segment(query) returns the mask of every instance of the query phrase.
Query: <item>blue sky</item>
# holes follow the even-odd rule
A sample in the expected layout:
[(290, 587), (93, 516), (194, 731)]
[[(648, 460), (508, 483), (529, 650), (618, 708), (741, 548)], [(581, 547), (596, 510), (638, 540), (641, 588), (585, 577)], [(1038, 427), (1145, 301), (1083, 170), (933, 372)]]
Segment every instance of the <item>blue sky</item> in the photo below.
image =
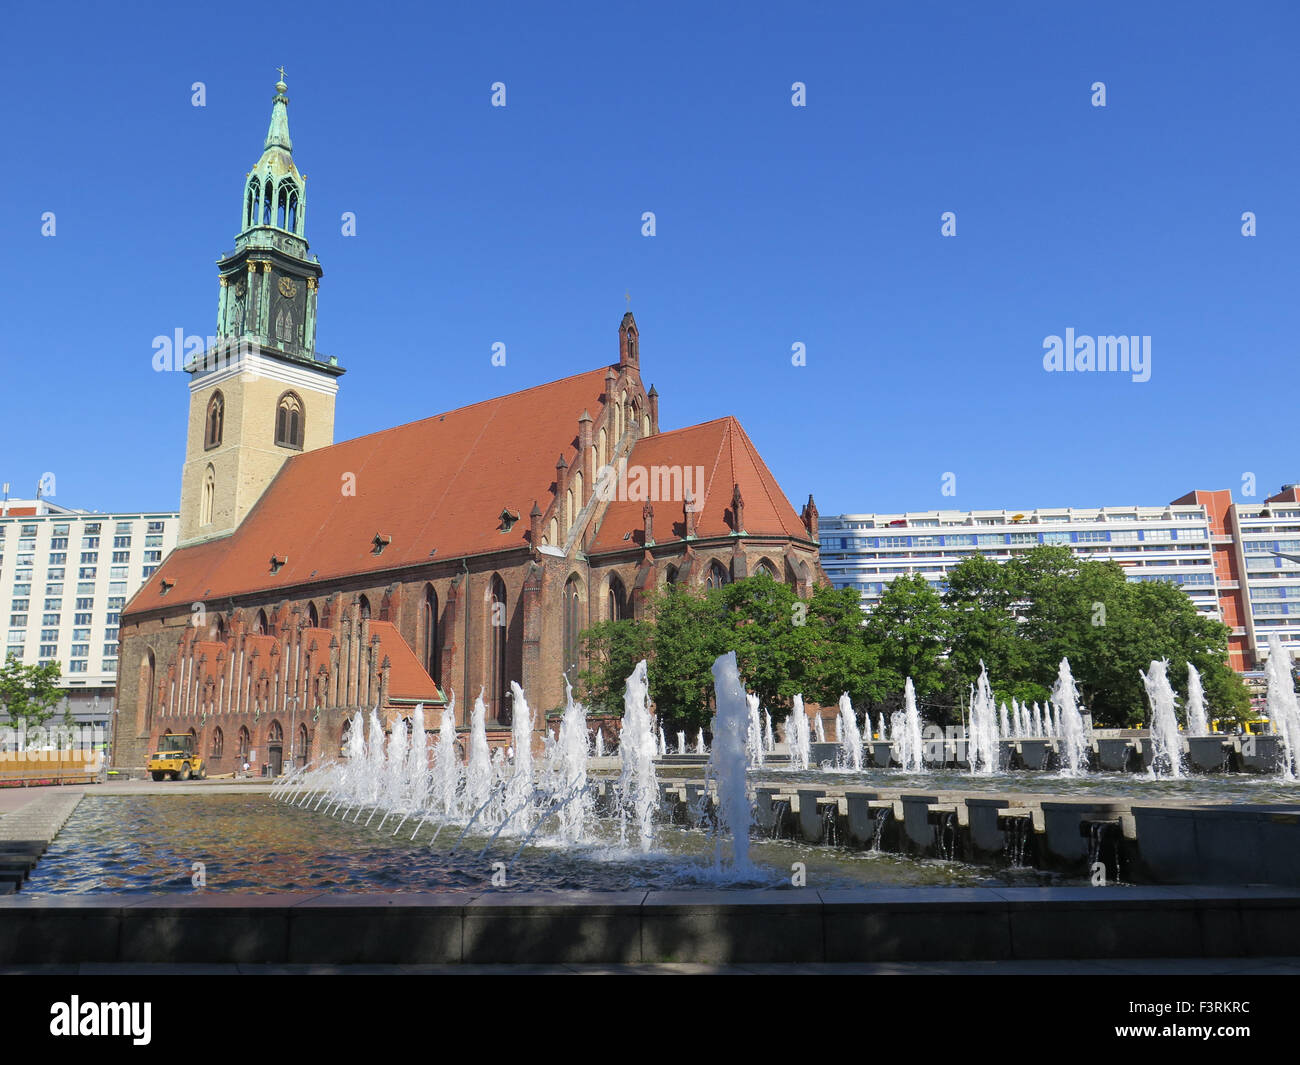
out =
[[(0, 84), (10, 165), (0, 168), (1, 292), (0, 476), (26, 497), (46, 470), (57, 475), (57, 502), (103, 510), (176, 508), (183, 457), (187, 379), (151, 369), (154, 336), (214, 332), (217, 257), (234, 246), (243, 178), (261, 153), (278, 65), (286, 67), (296, 162), (308, 176), (307, 234), (323, 268), (317, 348), (344, 364), (335, 438), (343, 439), (612, 362), (627, 290), (642, 331), (642, 372), (660, 390), (663, 429), (736, 414), (797, 507), (813, 491), (822, 511), (1164, 503), (1194, 487), (1241, 490), (1243, 473), (1255, 473), (1261, 495), (1300, 477), (1294, 404), (1298, 339), (1299, 10), (1294, 4), (1035, 3), (1016, 4), (677, 4), (309, 5), (261, 17), (252, 9), (133, 4), (11, 8)], [(1065, 332), (1151, 336), (1151, 376), (1044, 372), (1043, 339)], [(942, 212), (956, 212), (957, 236), (940, 236)], [(494, 81), (506, 83), (507, 107), (489, 105)], [(791, 106), (793, 82), (807, 84), (807, 107)], [(1258, 236), (1241, 235), (1243, 211), (1256, 213)], [(356, 213), (357, 236), (340, 234), (342, 212)], [(1106, 83), (1107, 107), (1091, 106), (1093, 82)], [(507, 367), (489, 363), (496, 341), (507, 344)], [(206, 107), (191, 106), (193, 82), (206, 83)], [(643, 211), (656, 213), (656, 236), (641, 236)], [(807, 366), (791, 366), (792, 344), (806, 345)], [(40, 235), (45, 211), (56, 213), (56, 236)], [(956, 473), (956, 495), (940, 495), (947, 472)]]

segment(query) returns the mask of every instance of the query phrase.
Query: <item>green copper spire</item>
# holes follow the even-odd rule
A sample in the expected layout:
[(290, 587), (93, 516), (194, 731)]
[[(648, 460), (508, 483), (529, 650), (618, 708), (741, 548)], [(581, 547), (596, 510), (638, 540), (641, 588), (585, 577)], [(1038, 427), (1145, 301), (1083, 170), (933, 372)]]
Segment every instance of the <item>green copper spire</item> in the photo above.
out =
[(264, 355), (320, 369), (323, 364), (331, 367), (327, 372), (336, 376), (342, 369), (318, 359), (315, 352), (316, 307), (322, 271), (318, 261), (310, 255), (305, 227), (306, 185), (294, 162), (288, 125), (286, 85), (281, 67), (269, 127), (261, 156), (244, 178), (240, 223), (234, 249), (219, 260), (221, 292), (218, 313), (218, 335), (224, 338), (253, 339)]
[(280, 79), (276, 84), (276, 94), (273, 98), (273, 110), (264, 149), (277, 148), (292, 154), (292, 143), (289, 133), (287, 112), (288, 98), (285, 94), (287, 89), (284, 79), (284, 68), (279, 67)]
[[(272, 227), (298, 238), (304, 238), (305, 182), (294, 162), (288, 124), (286, 87), (281, 66), (273, 103), (272, 113), (262, 155), (247, 176), (247, 183), (241, 220), (241, 236), (256, 228)], [(301, 247), (292, 249), (299, 254), (306, 255), (305, 238)]]

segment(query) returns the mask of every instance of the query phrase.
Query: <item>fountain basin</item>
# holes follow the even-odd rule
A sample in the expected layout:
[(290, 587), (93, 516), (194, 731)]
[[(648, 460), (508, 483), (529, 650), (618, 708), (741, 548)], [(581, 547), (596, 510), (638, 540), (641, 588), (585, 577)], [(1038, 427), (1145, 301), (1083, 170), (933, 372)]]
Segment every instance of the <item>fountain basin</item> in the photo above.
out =
[(1248, 736), (1240, 738), (1240, 760), (1242, 768), (1248, 772), (1263, 773), (1276, 773), (1282, 761), (1283, 750), (1279, 736), (1270, 734)]
[(1030, 770), (1046, 770), (1059, 764), (1058, 743), (1053, 739), (1045, 738), (1041, 739), (1022, 739), (1016, 743), (1019, 764), (1022, 768)]
[(827, 742), (812, 742), (810, 746), (810, 764), (814, 767), (827, 765), (834, 766), (840, 761), (842, 754), (842, 748), (840, 744)]
[(1109, 737), (1099, 737), (1093, 740), (1099, 768), (1104, 771), (1119, 772), (1129, 772), (1134, 770), (1139, 761), (1136, 744), (1133, 739)]
[(528, 893), (389, 894), (359, 897), (294, 894), (230, 897), (197, 894), (189, 897), (87, 896), (50, 900), (19, 895), (0, 900), (0, 964), (168, 963), (329, 964), (525, 964), (679, 962), (845, 962), (1140, 957), (1261, 957), (1300, 953), (1300, 889), (1208, 887), (819, 889), (773, 891), (571, 892), (546, 898)]
[(1224, 736), (1195, 736), (1184, 739), (1189, 763), (1192, 767), (1202, 772), (1220, 772), (1227, 768), (1228, 759), (1234, 745)]
[(1203, 882), (1247, 884), (1254, 883), (1300, 884), (1300, 807), (1281, 804), (1257, 806), (1183, 807), (1134, 805), (1132, 814), (1140, 841), (1140, 869), (1145, 878), (1161, 884), (1197, 879)]

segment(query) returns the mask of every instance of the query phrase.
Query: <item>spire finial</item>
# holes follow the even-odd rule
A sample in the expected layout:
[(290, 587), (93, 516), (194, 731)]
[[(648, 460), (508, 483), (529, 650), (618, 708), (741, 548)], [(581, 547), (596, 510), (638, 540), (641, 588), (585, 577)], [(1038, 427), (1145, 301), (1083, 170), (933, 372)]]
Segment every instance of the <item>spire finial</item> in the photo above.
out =
[(273, 98), (272, 114), (264, 149), (278, 148), (292, 154), (292, 142), (289, 135), (287, 112), (288, 98), (286, 94), (287, 86), (284, 80), (283, 67), (277, 68), (280, 74), (280, 79), (275, 86), (276, 94)]

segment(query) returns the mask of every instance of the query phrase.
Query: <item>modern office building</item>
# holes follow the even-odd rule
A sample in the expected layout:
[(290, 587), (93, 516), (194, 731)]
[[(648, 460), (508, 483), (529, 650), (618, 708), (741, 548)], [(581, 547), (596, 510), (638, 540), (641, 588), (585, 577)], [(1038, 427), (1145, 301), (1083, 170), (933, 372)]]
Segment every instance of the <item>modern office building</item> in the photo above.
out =
[(1266, 659), (1269, 636), (1278, 634), (1296, 657), (1300, 650), (1300, 495), (1297, 484), (1285, 485), (1280, 493), (1268, 498), (1263, 505), (1233, 504), (1230, 513), (1230, 532), (1239, 573), (1243, 576), (1243, 617), (1246, 639), (1255, 651), (1257, 665)]
[(1295, 651), (1300, 651), (1300, 502), (1294, 484), (1261, 503), (1232, 503), (1230, 491), (1194, 491), (1167, 505), (1088, 508), (1057, 507), (1028, 510), (921, 511), (889, 514), (847, 514), (820, 518), (821, 565), (836, 587), (853, 587), (859, 592), (864, 610), (870, 612), (895, 576), (920, 573), (936, 590), (943, 590), (949, 570), (975, 552), (1002, 562), (1042, 544), (1062, 544), (1081, 557), (1111, 559), (1123, 567), (1131, 581), (1162, 580), (1179, 584), (1201, 613), (1230, 626), (1229, 654), (1231, 666), (1240, 671), (1255, 669), (1267, 656), (1268, 635), (1277, 631)]
[(125, 602), (157, 568), (178, 539), (178, 513), (94, 513), (60, 506), (45, 499), (5, 499), (0, 502), (0, 615), (6, 620), (5, 657), (14, 656), (27, 665), (57, 661), (68, 696), (58, 715), (69, 709), (77, 723), (107, 728), (114, 708), (118, 653), (118, 619)]

